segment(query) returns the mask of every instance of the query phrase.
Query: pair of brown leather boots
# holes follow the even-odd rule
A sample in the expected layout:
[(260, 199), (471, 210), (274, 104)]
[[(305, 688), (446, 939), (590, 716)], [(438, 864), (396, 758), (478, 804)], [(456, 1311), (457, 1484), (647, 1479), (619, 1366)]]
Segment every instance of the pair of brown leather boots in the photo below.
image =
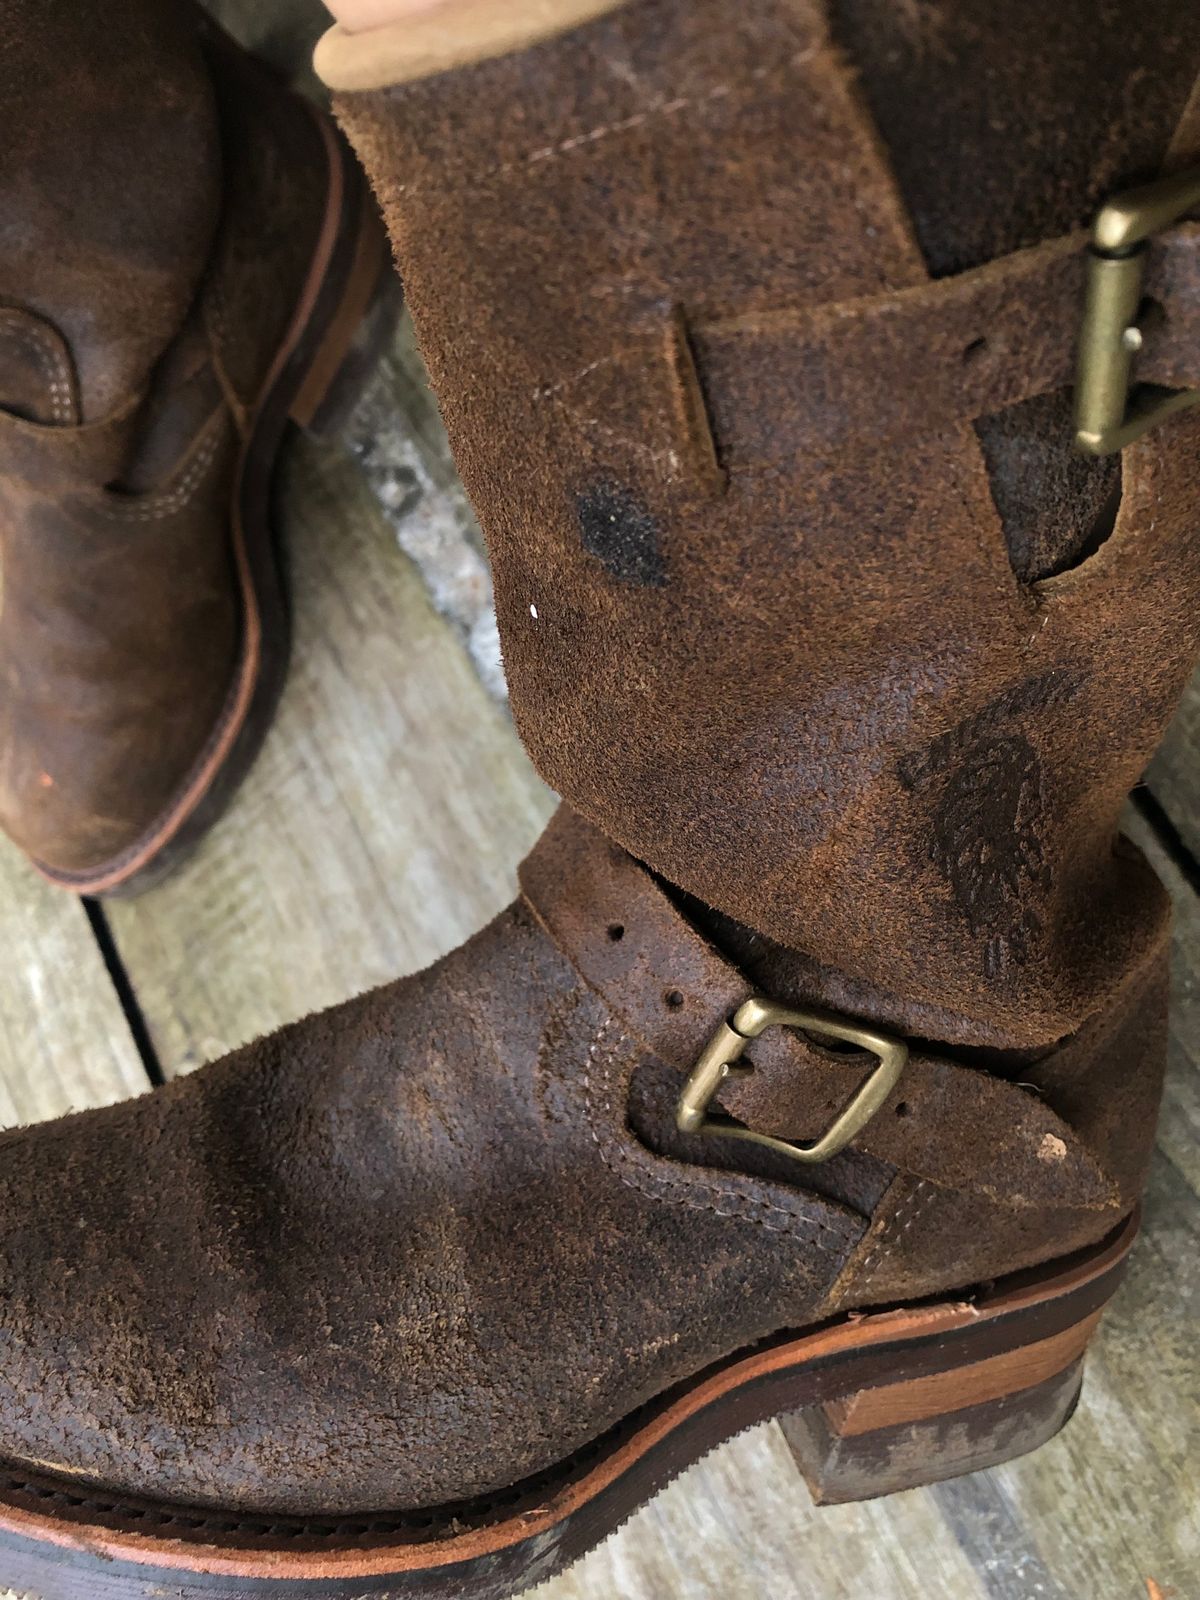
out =
[[(383, 207), (458, 461), (489, 538), (513, 706), (524, 743), (566, 803), (523, 868), (518, 903), (438, 967), (307, 1020), (141, 1100), (7, 1135), (0, 1143), (0, 1580), (45, 1596), (504, 1597), (559, 1570), (710, 1444), (778, 1413), (819, 1497), (864, 1497), (1003, 1460), (1054, 1434), (1075, 1404), (1082, 1353), (1132, 1240), (1162, 1083), (1168, 910), (1164, 893), (1117, 823), (1197, 656), (1199, 422), (1185, 410), (1096, 460), (1075, 451), (1069, 392), (1088, 276), (1138, 273), (1138, 293), (1099, 339), (1119, 362), (1139, 345), (1132, 413), (1200, 380), (1200, 230), (1142, 196), (1105, 261), (1079, 230), (1106, 196), (1196, 158), (1199, 42), (1173, 3), (894, 7), (870, 0), (638, 0), (524, 7), (501, 39), (474, 0), (452, 0), (476, 46), (439, 60), (429, 25), (325, 42), (318, 60)], [(8, 831), (56, 882), (111, 893), (149, 882), (208, 821), (254, 750), (282, 675), (286, 622), (268, 524), (270, 470), (288, 421), (319, 420), (381, 294), (380, 237), (355, 168), (333, 132), (183, 11), (139, 0), (102, 19), (69, 4), (0, 0), (8, 145), (0, 345), (3, 576), (0, 804)]]

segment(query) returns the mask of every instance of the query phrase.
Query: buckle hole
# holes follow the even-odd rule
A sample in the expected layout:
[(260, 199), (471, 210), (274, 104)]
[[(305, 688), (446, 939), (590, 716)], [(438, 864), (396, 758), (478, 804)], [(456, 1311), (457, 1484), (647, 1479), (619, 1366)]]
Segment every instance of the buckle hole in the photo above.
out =
[(902, 1101), (895, 1107), (895, 1115), (899, 1118), (906, 1118), (910, 1113), (910, 1108), (907, 1102)]
[(673, 989), (667, 991), (664, 995), (665, 1004), (672, 1010), (677, 1010), (682, 1008), (685, 1002), (683, 994), (677, 989)]
[(980, 336), (970, 342), (962, 351), (961, 360), (964, 367), (974, 365), (988, 348), (988, 341), (986, 337)]
[(614, 942), (618, 942), (624, 937), (625, 929), (623, 925), (618, 923), (613, 923), (608, 926), (607, 935), (610, 941)]

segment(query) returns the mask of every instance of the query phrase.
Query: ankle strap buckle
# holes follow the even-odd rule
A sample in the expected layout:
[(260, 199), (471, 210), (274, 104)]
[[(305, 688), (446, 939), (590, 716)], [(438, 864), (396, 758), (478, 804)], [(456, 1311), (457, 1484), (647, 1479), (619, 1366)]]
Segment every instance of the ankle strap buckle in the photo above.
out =
[[(849, 1144), (883, 1105), (905, 1066), (909, 1053), (907, 1044), (849, 1019), (818, 1011), (792, 1010), (759, 997), (751, 997), (740, 1006), (731, 1020), (721, 1024), (701, 1054), (679, 1097), (675, 1120), (680, 1131), (740, 1139), (760, 1144), (809, 1165), (827, 1160)], [(727, 1118), (708, 1113), (712, 1101), (727, 1077), (748, 1073), (753, 1068), (736, 1066), (747, 1045), (771, 1026), (796, 1027), (817, 1037), (852, 1044), (875, 1055), (880, 1063), (818, 1140), (807, 1146), (751, 1131)]]
[(1099, 457), (1119, 450), (1174, 412), (1200, 402), (1200, 390), (1175, 390), (1156, 385), (1132, 383), (1131, 368), (1144, 339), (1138, 321), (1150, 237), (1186, 217), (1200, 202), (1200, 170), (1194, 169), (1120, 194), (1101, 207), (1092, 228), (1084, 313), (1077, 358), (1075, 394), (1075, 443), (1082, 452)]

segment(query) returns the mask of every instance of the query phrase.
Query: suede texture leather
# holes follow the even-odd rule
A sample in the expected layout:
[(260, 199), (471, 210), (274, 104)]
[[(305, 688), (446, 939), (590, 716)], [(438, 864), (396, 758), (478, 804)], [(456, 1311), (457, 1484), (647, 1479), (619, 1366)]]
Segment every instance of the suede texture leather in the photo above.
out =
[[(0, 824), (37, 863), (61, 875), (103, 869), (134, 847), (185, 787), (224, 716), (240, 655), (243, 617), (230, 540), (237, 467), (257, 397), (294, 312), (324, 213), (326, 156), (310, 112), (214, 31), (147, 24), (135, 45), (115, 28), (129, 55), (115, 86), (75, 65), (70, 74), (85, 79), (73, 144), (59, 149), (45, 125), (64, 117), (62, 85), (41, 54), (54, 37), (73, 63), (96, 47), (97, 74), (112, 48), (110, 19), (63, 6), (33, 7), (4, 0), (3, 21), (19, 42), (0, 62), (4, 114), (30, 158), (5, 163), (4, 210), (11, 227), (41, 241), (37, 279), (24, 252), (4, 252), (0, 312), (0, 558), (4, 584), (0, 644)], [(79, 157), (90, 140), (94, 166)]]
[[(946, 251), (935, 282), (856, 73), (818, 3), (638, 0), (554, 42), (427, 81), (336, 100), (384, 205), (450, 437), (492, 551), (502, 641), (517, 724), (540, 772), (573, 806), (669, 881), (828, 975), (828, 1003), (883, 1016), (912, 1035), (1017, 1052), (1044, 1050), (1102, 1012), (1161, 942), (1166, 899), (1140, 860), (1114, 849), (1121, 806), (1158, 740), (1196, 657), (1200, 556), (1188, 530), (1200, 478), (1197, 418), (1178, 417), (1125, 453), (1121, 502), (1110, 537), (1080, 564), (1033, 583), (1019, 573), (1058, 569), (1080, 537), (1033, 527), (1016, 555), (988, 473), (1007, 444), (1021, 463), (1027, 424), (977, 433), (978, 418), (1054, 396), (1068, 379), (1079, 314), (1082, 221), (1093, 192), (1124, 166), (1113, 154), (1051, 219), (1032, 209)], [(1160, 147), (1187, 91), (1181, 56), (1150, 131), (1130, 145), (1132, 166)], [(1187, 365), (1196, 305), (1189, 288), (1172, 300), (1162, 367)], [(1028, 243), (1044, 219), (1067, 235), (1002, 260), (986, 253)], [(1192, 257), (1184, 229), (1161, 249), (1165, 262)], [(1030, 113), (1072, 127), (1069, 105)], [(1030, 139), (1029, 172), (1040, 172), (1044, 140)], [(1096, 521), (1111, 485), (1084, 496)]]
[[(906, 1296), (1032, 1263), (1102, 1237), (1131, 1204), (1121, 1147), (1147, 1138), (1153, 1121), (1081, 1131), (1045, 1096), (941, 1057), (913, 1061), (900, 1088), (908, 1114), (888, 1102), (851, 1153), (875, 1175), (821, 1194), (795, 1165), (765, 1172), (749, 1146), (727, 1146), (713, 1165), (713, 1140), (691, 1138), (668, 1156), (655, 1147), (669, 1136), (648, 1099), (630, 1100), (636, 1073), (664, 1073), (676, 1096), (697, 1049), (747, 991), (745, 980), (684, 921), (649, 874), (582, 820), (562, 810), (522, 871), (524, 899), (433, 969), (301, 1022), (151, 1096), (0, 1138), (0, 1274), (5, 1285), (0, 1393), (4, 1457), (158, 1500), (294, 1513), (435, 1506), (500, 1488), (559, 1461), (666, 1387), (760, 1337), (901, 1286)], [(755, 1070), (725, 1101), (734, 1113), (803, 1135), (854, 1087), (862, 1067), (781, 1032), (750, 1051)], [(957, 1231), (909, 1233), (887, 1281), (855, 1268), (906, 1183), (936, 1194)], [(1123, 1038), (1115, 1062), (1086, 1044), (1092, 1073), (1131, 1073)]]
[(196, 45), (196, 12), (188, 3), (164, 5), (152, 0), (128, 0), (111, 12), (67, 0), (3, 0), (0, 4), (0, 81), (5, 157), (0, 185), (0, 302), (30, 310), (60, 330), (77, 370), (84, 416), (90, 421), (107, 414), (144, 388), (164, 349), (180, 328), (204, 272), (221, 206), (221, 145), (209, 72)]
[[(829, 1173), (842, 1158), (808, 1168), (774, 1157), (754, 1165), (790, 1184), (834, 1194), (874, 1216), (866, 1256), (912, 1186), (944, 1215), (908, 1242), (908, 1255), (879, 1263), (868, 1284), (855, 1267), (830, 1290), (830, 1307), (918, 1297), (1034, 1264), (1100, 1238), (1134, 1205), (1144, 1183), (1161, 1089), (1166, 1036), (1167, 948), (1165, 939), (1126, 980), (1109, 1009), (1061, 1046), (1022, 1066), (1019, 1083), (991, 1073), (984, 1062), (914, 1040), (902, 1076), (882, 1108), (853, 1143), (856, 1174)], [(754, 992), (751, 983), (680, 916), (668, 896), (650, 894), (634, 861), (563, 808), (521, 871), (523, 893), (560, 948), (635, 1034), (673, 1071), (666, 1110), (672, 1117), (679, 1090), (717, 1026)], [(877, 1063), (863, 1052), (848, 1056), (796, 1031), (772, 1029), (753, 1042), (744, 1059), (754, 1070), (725, 1082), (716, 1107), (755, 1131), (802, 1143), (819, 1138)], [(656, 1147), (698, 1164), (724, 1159), (746, 1166), (746, 1147), (712, 1138), (681, 1140), (664, 1127), (660, 1119), (633, 1119), (640, 1133)], [(888, 1191), (873, 1196), (861, 1188), (865, 1158)]]
[[(860, 76), (863, 93), (884, 143), (929, 273), (940, 280), (1086, 225), (1101, 202), (1126, 186), (1158, 175), (1200, 68), (1200, 50), (1188, 11), (1171, 0), (1097, 7), (1091, 0), (1022, 0), (1000, 7), (987, 0), (929, 0), (917, 7), (897, 7), (888, 0), (830, 0), (831, 28)], [(1079, 557), (1120, 480), (1120, 458), (1087, 459), (1073, 451), (1069, 394), (1064, 387), (996, 413), (980, 413), (975, 423), (1015, 572), (1026, 582), (1052, 575)], [(1079, 306), (1075, 299), (1066, 326), (1069, 347)], [(989, 328), (980, 330), (991, 356), (998, 353)], [(971, 356), (972, 369), (984, 353), (978, 345)]]
[[(1108, 543), (1079, 569), (1031, 586), (1018, 577), (974, 423), (981, 405), (1052, 395), (1063, 379), (1054, 345), (1048, 387), (1014, 391), (1006, 363), (899, 442), (858, 430), (826, 440), (830, 372), (851, 399), (880, 388), (877, 333), (929, 292), (929, 273), (851, 71), (807, 0), (639, 0), (602, 21), (525, 52), (397, 90), (344, 98), (341, 109), (386, 206), (460, 463), (489, 535), (515, 712), (536, 760), (570, 798), (521, 872), (522, 901), (434, 969), (291, 1027), (151, 1097), (0, 1138), (1, 1420), (8, 1459), (147, 1498), (285, 1514), (442, 1506), (547, 1468), (670, 1385), (763, 1336), (860, 1307), (953, 1292), (1100, 1241), (1134, 1206), (1145, 1174), (1163, 1064), (1165, 899), (1142, 860), (1116, 841), (1116, 810), (1189, 668), (1200, 572), (1186, 542), (1197, 423), (1179, 418), (1127, 455), (1123, 502)], [(656, 874), (787, 947), (803, 998), (871, 1019), (912, 1046), (900, 1083), (846, 1152), (822, 1167), (674, 1127), (673, 1103), (700, 1050), (752, 985), (685, 917)], [(775, 1029), (746, 1052), (752, 1071), (724, 1085), (719, 1106), (749, 1129), (795, 1140), (816, 1137), (860, 1083), (867, 1063)], [(841, 372), (835, 309), (867, 333)], [(805, 356), (804, 332), (832, 342), (825, 368)]]

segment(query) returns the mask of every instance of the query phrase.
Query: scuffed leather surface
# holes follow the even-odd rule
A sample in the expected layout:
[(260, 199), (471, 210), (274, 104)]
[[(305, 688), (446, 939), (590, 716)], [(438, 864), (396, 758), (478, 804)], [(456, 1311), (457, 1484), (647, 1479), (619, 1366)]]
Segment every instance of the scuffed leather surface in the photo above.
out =
[(828, 0), (833, 32), (853, 61), (909, 210), (930, 273), (942, 278), (1089, 223), (1100, 203), (1119, 190), (1157, 175), (1200, 71), (1200, 46), (1189, 9), (1170, 0), (1123, 0), (1099, 7), (1090, 0), (1013, 0), (1001, 7), (984, 0), (924, 0), (920, 6), (898, 7), (889, 0)]
[[(1165, 1062), (1167, 946), (1165, 939), (1123, 983), (1108, 1008), (1058, 1048), (1002, 1077), (982, 1060), (910, 1039), (909, 1063), (881, 1109), (853, 1141), (854, 1169), (832, 1173), (832, 1192), (848, 1197), (885, 1174), (893, 1186), (858, 1202), (872, 1217), (872, 1228), (828, 1303), (837, 1308), (964, 1286), (1098, 1241), (1138, 1202), (1151, 1150)], [(652, 892), (636, 864), (563, 807), (520, 872), (523, 892), (583, 976), (675, 1072), (675, 1096), (712, 1033), (755, 990), (753, 985), (682, 919), (664, 893)], [(727, 1079), (715, 1107), (758, 1132), (805, 1143), (819, 1137), (865, 1079), (874, 1059), (831, 1052), (816, 1039), (792, 1030), (770, 1029), (746, 1050), (749, 1076)], [(946, 1220), (905, 1233), (903, 1253), (876, 1250), (876, 1240), (890, 1238), (894, 1214), (915, 1187), (927, 1208), (937, 1202)], [(697, 1162), (746, 1158), (743, 1147), (716, 1140), (664, 1141), (661, 1121), (648, 1129), (653, 1140)], [(785, 1162), (766, 1168), (793, 1184), (831, 1190), (829, 1167), (798, 1168)], [(791, 1005), (820, 1005), (820, 989), (787, 996)], [(894, 1033), (894, 1021), (876, 1009), (866, 1020)], [(865, 1257), (873, 1257), (869, 1289), (860, 1281)]]
[[(680, 1087), (715, 1030), (755, 991), (745, 976), (684, 921), (664, 893), (648, 884), (643, 868), (563, 807), (520, 872), (523, 893), (563, 952), (640, 1038), (677, 1069)], [(1047, 1133), (1060, 1138), (1066, 1133), (1051, 1106), (1014, 1084), (916, 1045), (883, 1113), (868, 1125), (855, 1144), (892, 1168), (902, 1165), (947, 1187), (986, 1189), (991, 1166), (1001, 1168), (1010, 1188), (1027, 1183), (1044, 1198), (1089, 1209), (1121, 1204), (1102, 1168), (1079, 1153), (1067, 1173), (1046, 1174), (1034, 1155)], [(864, 1079), (875, 1058), (834, 1052), (793, 1032), (772, 1028), (746, 1052), (754, 1072), (724, 1084), (720, 1104), (748, 1126), (789, 1139), (818, 1138)], [(1144, 1061), (1128, 1060), (1132, 1080), (1154, 1079), (1160, 1054), (1152, 1038)], [(891, 1019), (877, 1015), (870, 1019), (887, 1031)]]
[(328, 158), (312, 111), (295, 95), (284, 92), (265, 70), (220, 35), (209, 45), (226, 157), (222, 216), (206, 278), (202, 310), (212, 355), (234, 405), (243, 413), (255, 401), (304, 287), (324, 206), (328, 180)]
[(625, 1089), (642, 1049), (539, 929), (519, 905), (431, 971), (306, 1020), (152, 1096), (0, 1139), (0, 1456), (65, 1466), (109, 1487), (186, 1502), (285, 1511), (391, 1508), (440, 1503), (503, 1485), (556, 1461), (678, 1378), (778, 1326), (804, 1320), (866, 1228), (866, 1219), (835, 1203), (770, 1182), (688, 1167), (654, 1156), (625, 1129)]
[[(1160, 945), (1167, 902), (1143, 864), (1113, 851), (1120, 808), (1159, 737), (1196, 656), (1200, 563), (1190, 531), (1199, 478), (1196, 418), (1177, 419), (1125, 453), (1125, 497), (1111, 537), (1082, 567), (1033, 586), (1017, 579), (980, 444), (969, 420), (922, 427), (920, 385), (911, 387), (912, 428), (901, 444), (863, 441), (830, 456), (775, 451), (771, 414), (762, 415), (758, 448), (726, 461), (708, 424), (738, 391), (710, 383), (702, 337), (709, 321), (757, 319), (919, 287), (929, 274), (876, 128), (815, 3), (641, 0), (553, 44), (400, 89), (339, 97), (338, 107), (382, 198), (458, 461), (490, 542), (505, 658), (519, 728), (542, 774), (572, 805), (672, 882), (826, 971), (840, 990), (891, 1001), (893, 1022), (918, 1035), (1021, 1051), (1045, 1049), (1078, 1029)], [(800, 366), (781, 388), (784, 432), (823, 398)], [(869, 393), (905, 379), (866, 360), (841, 376)], [(597, 554), (590, 509), (610, 507), (611, 546)], [(773, 361), (735, 374), (744, 393), (775, 380)]]
[[(435, 1506), (499, 1488), (556, 1463), (665, 1388), (767, 1334), (812, 1323), (833, 1308), (969, 1285), (1100, 1240), (1134, 1203), (1162, 1073), (1155, 1005), (1135, 993), (1105, 1033), (1041, 1064), (1043, 1094), (943, 1056), (914, 1059), (897, 1091), (833, 1171), (809, 1171), (745, 1146), (670, 1133), (671, 1107), (696, 1052), (748, 985), (682, 918), (646, 871), (564, 809), (521, 871), (525, 898), (435, 968), (298, 1023), (146, 1098), (3, 1136), (0, 1154), (0, 1455), (145, 1497), (235, 1509), (303, 1513)], [(779, 1030), (748, 1051), (753, 1073), (726, 1086), (722, 1106), (756, 1129), (807, 1138), (852, 1091), (863, 1067)], [(908, 1195), (937, 1199), (928, 1226), (904, 1228)], [(1078, 1088), (1103, 1085), (1102, 1110)]]
[[(924, 1177), (919, 1157), (908, 1162), (875, 1212), (872, 1227), (827, 1301), (829, 1312), (956, 1289), (968, 1260), (977, 1281), (1004, 1276), (1017, 1260), (1041, 1260), (1048, 1240), (1093, 1241), (1140, 1200), (1153, 1147), (1166, 1057), (1169, 948), (1165, 940), (1140, 970), (1130, 973), (1105, 1010), (1049, 1055), (1020, 1069), (1017, 1091), (1035, 1100), (1046, 1118), (1040, 1125), (1032, 1118), (1021, 1127), (996, 1112), (990, 1096), (981, 1094), (972, 1114), (943, 1115), (945, 1104), (909, 1096), (902, 1124), (925, 1112), (926, 1125), (939, 1144), (944, 1141), (971, 1172), (970, 1180), (950, 1185)], [(1109, 1185), (1108, 1206), (1098, 1205), (1099, 1189), (1075, 1145), (1093, 1154)], [(1048, 1124), (1051, 1114), (1062, 1123), (1056, 1130)]]
[[(42, 239), (44, 272), (18, 287), (27, 300), (0, 318), (0, 825), (39, 863), (59, 873), (88, 872), (115, 862), (154, 825), (191, 776), (222, 720), (238, 664), (243, 620), (230, 536), (236, 468), (253, 406), (296, 307), (323, 214), (328, 162), (311, 114), (221, 36), (156, 24), (122, 45), (130, 58), (110, 85), (102, 131), (89, 122), (91, 100), (63, 100), (63, 85), (101, 68), (115, 32), (84, 9), (50, 6), (36, 22), (11, 3), (2, 14), (22, 40), (0, 65), (5, 118), (26, 116), (29, 169), (5, 167), (6, 218)], [(53, 138), (33, 126), (53, 116), (74, 129), (73, 165), (52, 181)], [(187, 206), (206, 217), (201, 247), (180, 219)], [(78, 193), (89, 139), (95, 166), (86, 205)], [(165, 131), (144, 150), (146, 99)], [(105, 190), (110, 166), (121, 167), (120, 202)], [(157, 291), (144, 282), (150, 244)], [(105, 36), (92, 63), (93, 31)], [(136, 67), (138, 89), (121, 88)]]
[(210, 79), (195, 43), (196, 13), (191, 5), (128, 0), (113, 8), (64, 0), (0, 0), (0, 104), (4, 153), (0, 174), (0, 301), (33, 310), (62, 331), (78, 367), (84, 414), (90, 419), (106, 414), (130, 393), (141, 392), (164, 347), (178, 331), (202, 276), (220, 209), (220, 144)]
[(217, 412), (167, 485), (131, 504), (105, 490), (26, 494), (0, 478), (0, 537), (5, 585), (0, 641), (0, 824), (27, 853), (49, 867), (70, 871), (98, 867), (123, 851), (154, 821), (198, 757), (222, 712), (237, 652), (241, 616), (224, 528), (237, 444), (225, 417)]
[[(928, 431), (975, 419), (989, 419), (986, 456), (998, 466), (1024, 461), (1040, 445), (1044, 471), (1065, 474), (1074, 510), (1085, 509), (1091, 522), (1111, 484), (1079, 478), (1072, 426), (1056, 416), (1062, 388), (1073, 379), (1080, 312), (1087, 280), (1088, 235), (1076, 230), (945, 279), (843, 301), (784, 309), (766, 315), (709, 319), (692, 325), (693, 346), (706, 377), (709, 417), (720, 455), (732, 472), (787, 466), (800, 456), (816, 464), (867, 448), (905, 450), (915, 429)], [(1184, 220), (1155, 237), (1145, 251), (1144, 290), (1160, 311), (1148, 319), (1136, 367), (1137, 381), (1188, 388), (1200, 382), (1200, 227)], [(1063, 546), (1051, 555), (1048, 528), (1066, 529), (1062, 505), (1039, 470), (1004, 488), (1009, 500), (1023, 496), (1022, 537), (1041, 542), (1052, 565), (1069, 564)], [(881, 372), (904, 371), (907, 384), (864, 386), (861, 373), (873, 362)], [(796, 405), (802, 384), (808, 404)], [(1067, 461), (1054, 453), (1069, 448)]]

